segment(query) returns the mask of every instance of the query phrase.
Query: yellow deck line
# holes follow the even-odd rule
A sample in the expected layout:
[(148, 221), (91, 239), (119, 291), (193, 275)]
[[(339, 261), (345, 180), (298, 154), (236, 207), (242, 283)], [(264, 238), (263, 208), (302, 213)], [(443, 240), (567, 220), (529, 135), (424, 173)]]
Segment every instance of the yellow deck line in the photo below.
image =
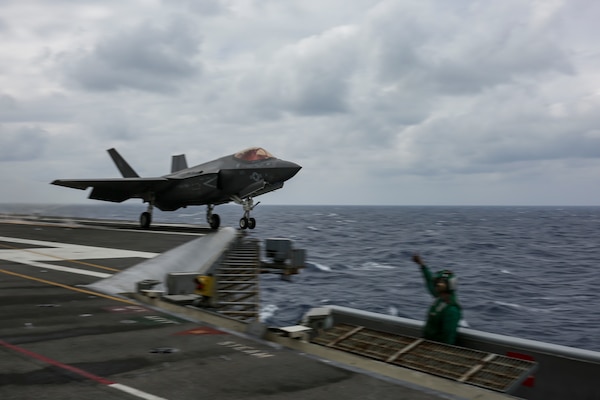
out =
[(2, 269), (0, 269), (0, 273), (1, 273), (39, 282), (79, 292), (109, 299), (132, 305), (138, 305), (138, 303), (136, 302), (117, 297), (112, 296), (92, 291), (71, 286), (47, 280), (26, 275)]

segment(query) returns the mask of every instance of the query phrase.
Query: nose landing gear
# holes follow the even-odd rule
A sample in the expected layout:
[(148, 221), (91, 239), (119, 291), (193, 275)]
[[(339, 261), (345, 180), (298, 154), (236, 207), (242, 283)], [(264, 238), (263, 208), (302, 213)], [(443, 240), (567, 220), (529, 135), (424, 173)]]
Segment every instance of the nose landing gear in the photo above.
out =
[(239, 225), (241, 229), (254, 229), (256, 226), (256, 221), (254, 218), (246, 216), (246, 212), (244, 216), (245, 217), (240, 218)]
[(247, 229), (254, 229), (256, 226), (256, 220), (250, 216), (250, 212), (261, 202), (254, 204), (252, 197), (249, 197), (242, 199), (238, 197), (234, 197), (233, 200), (238, 204), (242, 205), (244, 210), (244, 216), (240, 219), (239, 224), (240, 229), (244, 230)]

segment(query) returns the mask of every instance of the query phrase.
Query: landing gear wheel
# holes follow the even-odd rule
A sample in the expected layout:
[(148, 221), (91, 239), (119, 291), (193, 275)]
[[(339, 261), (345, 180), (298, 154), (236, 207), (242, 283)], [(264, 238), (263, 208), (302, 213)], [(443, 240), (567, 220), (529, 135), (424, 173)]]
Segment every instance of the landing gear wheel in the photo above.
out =
[(211, 229), (216, 230), (219, 228), (220, 224), (220, 216), (217, 214), (212, 214), (210, 218), (209, 222)]
[(240, 229), (244, 230), (247, 229), (254, 229), (256, 226), (256, 220), (250, 217), (250, 213), (260, 202), (254, 204), (253, 199), (249, 197), (242, 199), (237, 196), (231, 196), (231, 199), (238, 204), (243, 205), (244, 212), (243, 217), (240, 219), (239, 224)]
[(142, 229), (148, 229), (150, 226), (152, 219), (152, 215), (148, 212), (143, 212), (140, 216), (140, 225)]

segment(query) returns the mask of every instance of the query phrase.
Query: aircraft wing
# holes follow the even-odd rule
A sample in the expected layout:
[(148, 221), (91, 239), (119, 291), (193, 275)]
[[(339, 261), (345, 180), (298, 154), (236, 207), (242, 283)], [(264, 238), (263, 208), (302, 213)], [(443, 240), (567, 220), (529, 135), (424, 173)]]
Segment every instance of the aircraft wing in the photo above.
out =
[(52, 182), (55, 185), (84, 190), (90, 187), (94, 188), (88, 198), (93, 199), (116, 202), (121, 202), (131, 198), (143, 198), (150, 192), (155, 193), (168, 187), (171, 183), (169, 179), (160, 177), (158, 178), (124, 178), (102, 179), (59, 179)]

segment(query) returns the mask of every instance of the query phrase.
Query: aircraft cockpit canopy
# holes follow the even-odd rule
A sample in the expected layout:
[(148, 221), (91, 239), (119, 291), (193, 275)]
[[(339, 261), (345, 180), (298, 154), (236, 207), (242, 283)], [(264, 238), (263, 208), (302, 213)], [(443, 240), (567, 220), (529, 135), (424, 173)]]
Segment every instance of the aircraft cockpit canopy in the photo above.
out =
[(264, 149), (259, 147), (253, 147), (241, 151), (235, 154), (234, 157), (241, 160), (246, 161), (255, 161), (268, 159), (275, 158), (271, 153)]

